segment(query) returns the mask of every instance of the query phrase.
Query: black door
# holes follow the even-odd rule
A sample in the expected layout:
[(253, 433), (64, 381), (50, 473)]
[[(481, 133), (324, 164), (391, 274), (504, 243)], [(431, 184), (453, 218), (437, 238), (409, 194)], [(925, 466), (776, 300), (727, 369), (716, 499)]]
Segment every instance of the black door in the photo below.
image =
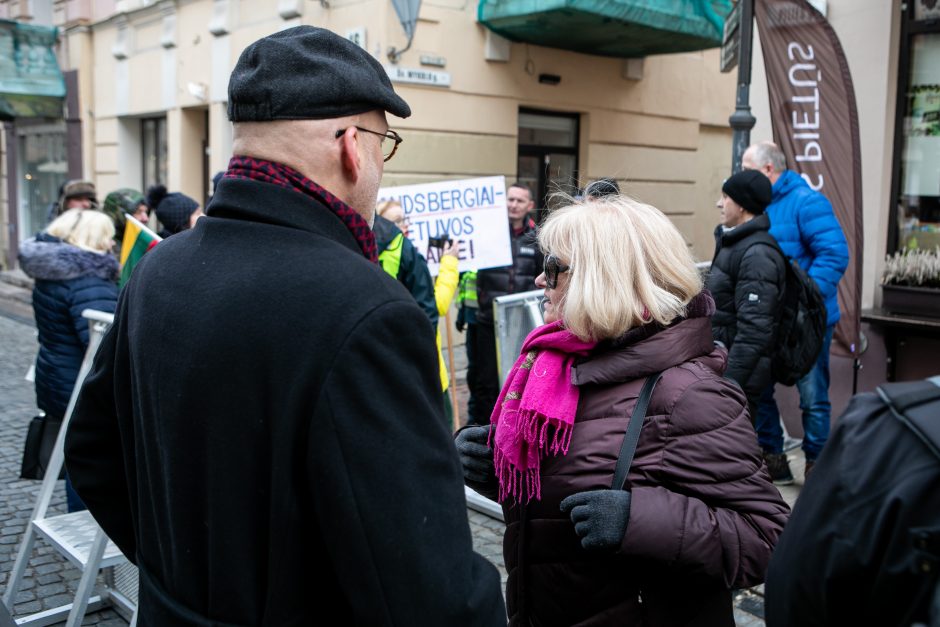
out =
[(579, 115), (552, 113), (527, 109), (519, 109), (518, 180), (529, 185), (534, 192), (537, 215), (537, 222), (541, 220), (550, 203), (549, 197), (554, 193), (561, 192), (574, 196), (578, 193), (578, 167)]

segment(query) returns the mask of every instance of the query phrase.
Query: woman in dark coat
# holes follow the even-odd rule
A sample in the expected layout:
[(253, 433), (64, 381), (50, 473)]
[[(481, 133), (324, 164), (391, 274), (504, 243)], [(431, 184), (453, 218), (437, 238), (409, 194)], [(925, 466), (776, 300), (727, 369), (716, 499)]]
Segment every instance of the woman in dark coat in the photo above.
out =
[[(89, 340), (89, 322), (80, 315), (86, 308), (112, 313), (115, 309), (118, 291), (116, 281), (119, 274), (118, 262), (109, 252), (113, 244), (114, 226), (110, 219), (100, 211), (84, 209), (70, 209), (54, 220), (45, 231), (23, 243), (19, 252), (19, 262), (23, 271), (34, 279), (33, 306), (40, 346), (35, 369), (35, 386), (38, 406), (46, 415), (61, 418), (65, 414)], [(67, 482), (68, 509), (72, 511), (85, 508)]]
[[(740, 388), (722, 376), (728, 354), (713, 343), (709, 319), (715, 304), (703, 288), (685, 242), (672, 223), (657, 209), (620, 196), (585, 204), (577, 203), (553, 212), (540, 229), (539, 243), (546, 256), (544, 272), (535, 281), (545, 292), (545, 325), (530, 333), (492, 414), (492, 427), (469, 427), (456, 434), (467, 485), (501, 500), (505, 514), (504, 560), (509, 574), (506, 599), (512, 625), (636, 625), (670, 627), (682, 625), (733, 625), (731, 589), (760, 584), (789, 510), (766, 473)], [(610, 489), (629, 418), (646, 379), (659, 374), (625, 485)]]

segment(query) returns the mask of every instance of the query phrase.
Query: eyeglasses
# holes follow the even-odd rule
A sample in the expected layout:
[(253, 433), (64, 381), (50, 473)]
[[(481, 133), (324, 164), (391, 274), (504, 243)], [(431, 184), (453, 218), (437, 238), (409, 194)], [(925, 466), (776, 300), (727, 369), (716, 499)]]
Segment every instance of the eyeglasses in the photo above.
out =
[[(402, 137), (392, 130), (389, 130), (385, 133), (376, 132), (359, 126), (354, 126), (357, 130), (381, 136), (382, 137), (381, 144), (385, 162), (389, 161), (394, 155), (399, 145), (403, 141)], [(347, 129), (341, 129), (336, 131), (335, 138), (339, 138), (345, 133)], [(391, 143), (387, 141), (385, 140), (391, 140)]]
[(543, 270), (545, 277), (545, 281), (547, 289), (555, 289), (557, 286), (558, 275), (570, 271), (570, 266), (561, 264), (557, 257), (553, 255), (549, 255), (544, 258)]

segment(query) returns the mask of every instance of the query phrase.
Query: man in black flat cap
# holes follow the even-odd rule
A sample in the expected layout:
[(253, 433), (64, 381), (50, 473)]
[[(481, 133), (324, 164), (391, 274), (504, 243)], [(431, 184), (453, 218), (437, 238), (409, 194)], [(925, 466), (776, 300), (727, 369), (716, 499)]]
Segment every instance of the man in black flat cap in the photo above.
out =
[(716, 304), (716, 311), (711, 320), (714, 338), (728, 348), (728, 364), (725, 376), (736, 381), (746, 393), (752, 420), (762, 391), (772, 383), (771, 360), (777, 333), (777, 317), (786, 283), (786, 261), (773, 239), (769, 236), (770, 220), (764, 211), (772, 198), (770, 181), (757, 171), (743, 170), (724, 181), (717, 207), (721, 210), (721, 224), (715, 229), (716, 249), (706, 286), (711, 292)]
[(140, 569), (140, 625), (305, 625), (326, 622), (362, 625), (483, 625), (506, 624), (496, 569), (472, 551), (459, 462), (444, 424), (434, 338), (427, 319), (406, 290), (377, 266), (375, 241), (370, 227), (383, 168), (401, 140), (388, 126), (386, 112), (405, 118), (411, 109), (394, 91), (381, 66), (363, 50), (329, 31), (303, 26), (262, 38), (244, 50), (229, 80), (229, 117), (234, 123), (234, 155), (203, 218), (194, 227), (163, 242), (143, 258), (123, 292), (115, 318), (81, 394), (67, 437), (67, 466), (74, 485), (106, 532)]

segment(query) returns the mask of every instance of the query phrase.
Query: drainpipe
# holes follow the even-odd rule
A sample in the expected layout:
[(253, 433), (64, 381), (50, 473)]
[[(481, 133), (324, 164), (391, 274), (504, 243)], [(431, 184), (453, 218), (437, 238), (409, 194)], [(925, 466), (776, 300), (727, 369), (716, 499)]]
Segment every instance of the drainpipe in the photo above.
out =
[(85, 179), (83, 164), (82, 127), (78, 75), (78, 70), (70, 70), (63, 72), (66, 88), (66, 141), (68, 172), (68, 179)]
[(8, 122), (4, 124), (7, 164), (7, 189), (8, 207), (7, 240), (8, 244), (5, 265), (7, 271), (16, 267), (18, 252), (18, 174), (17, 160), (18, 146), (15, 122)]

